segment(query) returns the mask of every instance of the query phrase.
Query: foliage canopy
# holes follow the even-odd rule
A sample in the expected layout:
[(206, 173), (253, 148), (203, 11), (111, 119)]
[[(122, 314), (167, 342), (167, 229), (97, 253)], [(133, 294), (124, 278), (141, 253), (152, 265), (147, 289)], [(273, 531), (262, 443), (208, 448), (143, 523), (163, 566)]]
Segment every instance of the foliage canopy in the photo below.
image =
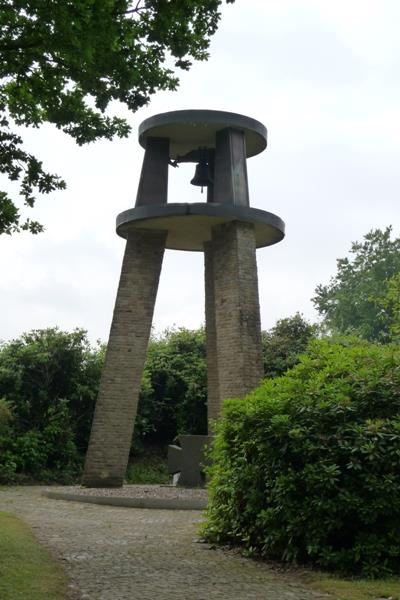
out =
[[(22, 139), (15, 129), (15, 125), (38, 127), (42, 123), (51, 123), (71, 136), (81, 145), (101, 138), (126, 137), (131, 129), (126, 120), (109, 114), (107, 110), (112, 102), (119, 101), (133, 112), (145, 105), (157, 90), (175, 90), (178, 84), (175, 69), (189, 69), (193, 60), (206, 60), (210, 39), (218, 27), (221, 0), (53, 0), (50, 4), (41, 0), (2, 0), (0, 14), (0, 172), (20, 183), (20, 193), (26, 205), (33, 207), (36, 193), (47, 193), (66, 186), (58, 176), (45, 172), (40, 161), (22, 148)], [(0, 191), (0, 232), (11, 233), (21, 228), (36, 233), (42, 229), (41, 224), (28, 220), (22, 223), (18, 208), (7, 193)]]
[(203, 329), (195, 330), (180, 328), (167, 330), (161, 335), (150, 340), (141, 387), (136, 425), (135, 443), (147, 440), (159, 444), (169, 443), (179, 434), (205, 434), (207, 430), (207, 394), (205, 348), (205, 333)]
[(262, 332), (264, 368), (265, 377), (275, 377), (283, 375), (287, 370), (291, 368), (298, 362), (300, 354), (305, 351), (310, 340), (316, 337), (317, 331), (317, 327), (307, 322), (300, 313), (296, 313), (294, 316), (278, 320), (273, 328)]
[[(24, 480), (24, 478), (44, 481), (53, 479), (67, 481), (78, 474), (88, 441), (104, 356), (104, 346), (90, 346), (85, 331), (77, 330), (69, 333), (50, 328), (31, 332), (0, 346), (0, 481)], [(160, 447), (172, 441), (178, 433), (204, 433), (206, 429), (206, 379), (204, 331), (180, 329), (168, 331), (150, 341), (140, 394), (133, 446), (136, 454), (149, 444)]]
[[(76, 330), (70, 333), (50, 328), (42, 330), (34, 330), (0, 346), (0, 480), (6, 481), (30, 479), (45, 481), (53, 479), (68, 481), (78, 474), (87, 446), (105, 351), (103, 345), (91, 346), (84, 330)], [(168, 330), (150, 339), (142, 381), (132, 449), (134, 455), (147, 454), (150, 447), (161, 451), (180, 434), (205, 434), (207, 430), (207, 394), (204, 329), (192, 330), (181, 328)], [(298, 353), (304, 350), (313, 328), (298, 315), (280, 321), (275, 328), (263, 334), (271, 346), (265, 348), (270, 374), (276, 371), (281, 372), (298, 360)]]
[(0, 480), (11, 481), (19, 474), (40, 479), (62, 479), (66, 481), (77, 473), (81, 460), (80, 455), (86, 448), (103, 359), (104, 351), (102, 347), (92, 348), (84, 331), (79, 330), (69, 333), (50, 328), (30, 332), (2, 346), (0, 350), (0, 434)]
[(398, 334), (400, 326), (400, 238), (392, 239), (392, 228), (388, 227), (384, 230), (374, 229), (364, 236), (364, 241), (353, 243), (350, 251), (354, 258), (342, 258), (337, 260), (337, 272), (328, 285), (319, 285), (316, 289), (316, 294), (313, 301), (319, 313), (323, 316), (326, 327), (333, 333), (346, 334), (355, 334), (367, 340), (385, 342), (390, 341)]

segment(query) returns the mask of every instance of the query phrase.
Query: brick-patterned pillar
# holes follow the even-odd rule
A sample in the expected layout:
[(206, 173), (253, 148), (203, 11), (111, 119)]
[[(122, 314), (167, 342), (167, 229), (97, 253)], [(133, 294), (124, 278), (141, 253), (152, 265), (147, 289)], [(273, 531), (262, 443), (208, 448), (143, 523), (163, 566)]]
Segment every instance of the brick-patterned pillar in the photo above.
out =
[(252, 224), (235, 221), (214, 227), (212, 236), (213, 270), (215, 301), (215, 320), (217, 336), (216, 340), (219, 392), (219, 401), (232, 397), (242, 397), (257, 386), (263, 377), (263, 368), (260, 315), (254, 228)]
[(151, 330), (153, 314), (165, 246), (166, 232), (143, 230), (134, 230), (128, 236), (107, 350), (92, 427), (82, 483), (89, 487), (118, 487), (122, 485), (128, 461), (140, 386), (148, 342)]
[(205, 275), (205, 305), (206, 327), (206, 351), (207, 373), (207, 407), (208, 433), (211, 434), (210, 421), (218, 418), (220, 410), (220, 405), (218, 375), (217, 350), (215, 315), (215, 304), (212, 243), (207, 241), (204, 245)]

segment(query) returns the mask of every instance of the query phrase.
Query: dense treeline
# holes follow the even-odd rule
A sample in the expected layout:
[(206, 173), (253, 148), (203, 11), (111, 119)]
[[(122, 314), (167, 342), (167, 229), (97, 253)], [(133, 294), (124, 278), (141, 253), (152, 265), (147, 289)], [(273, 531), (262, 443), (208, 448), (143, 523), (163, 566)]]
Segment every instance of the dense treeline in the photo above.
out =
[[(0, 353), (0, 481), (70, 481), (78, 476), (87, 446), (105, 349), (102, 345), (90, 346), (85, 330), (77, 330), (70, 333), (52, 329), (33, 331), (1, 346)], [(207, 430), (205, 340), (204, 330), (177, 329), (164, 332), (150, 341), (142, 380), (132, 453), (140, 454), (149, 445), (163, 448), (180, 433), (203, 434)], [(285, 319), (263, 336), (268, 365), (267, 374), (281, 373), (296, 360), (296, 355), (304, 349), (314, 330), (299, 314), (290, 319)], [(276, 351), (267, 350), (269, 342)], [(298, 338), (298, 330), (302, 330), (302, 338)]]
[(178, 433), (204, 434), (207, 428), (206, 412), (207, 393), (205, 351), (205, 333), (203, 329), (191, 330), (182, 328), (175, 330), (168, 330), (158, 337), (153, 337), (149, 344), (140, 393), (134, 445), (138, 448), (146, 441), (155, 444), (166, 444), (172, 441)]
[(90, 426), (105, 349), (101, 346), (91, 347), (84, 331), (80, 330), (68, 333), (53, 329), (45, 329), (24, 334), (19, 338), (3, 345), (0, 352), (0, 480), (9, 481), (31, 479), (69, 481), (79, 471), (82, 454), (86, 449)]

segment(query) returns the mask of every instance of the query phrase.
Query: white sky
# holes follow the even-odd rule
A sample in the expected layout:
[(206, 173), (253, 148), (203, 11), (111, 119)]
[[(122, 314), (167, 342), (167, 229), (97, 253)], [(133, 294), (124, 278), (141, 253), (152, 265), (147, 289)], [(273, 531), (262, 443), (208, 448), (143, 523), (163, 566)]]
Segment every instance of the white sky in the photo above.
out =
[[(41, 158), (46, 168), (65, 177), (69, 189), (41, 198), (30, 215), (46, 225), (46, 233), (36, 236), (25, 234), (0, 237), (0, 339), (13, 338), (30, 329), (56, 326), (68, 330), (78, 326), (87, 329), (91, 339), (107, 340), (125, 242), (115, 234), (115, 215), (134, 205), (143, 152), (137, 142), (136, 131), (140, 122), (153, 114), (171, 110), (199, 108), (233, 111), (253, 117), (267, 125), (269, 136), (268, 150), (248, 161), (251, 206), (277, 213), (286, 223), (286, 239), (278, 245), (257, 251), (262, 325), (269, 329), (277, 319), (301, 312), (310, 319), (317, 318), (310, 300), (318, 283), (326, 283), (336, 270), (336, 259), (347, 254), (351, 241), (360, 240), (371, 228), (392, 226), (399, 236), (400, 144), (400, 3), (396, 0), (239, 0), (224, 8), (220, 27), (211, 44), (209, 62), (195, 64), (189, 73), (182, 73), (179, 91), (157, 94), (148, 106), (129, 118), (134, 130), (129, 139), (95, 143), (80, 149), (69, 137), (49, 126), (23, 132), (27, 149)], [(172, 326), (198, 327), (203, 321), (203, 254), (166, 251), (154, 319), (156, 331)], [(199, 189), (189, 185), (194, 165), (170, 171), (169, 202), (202, 201)]]

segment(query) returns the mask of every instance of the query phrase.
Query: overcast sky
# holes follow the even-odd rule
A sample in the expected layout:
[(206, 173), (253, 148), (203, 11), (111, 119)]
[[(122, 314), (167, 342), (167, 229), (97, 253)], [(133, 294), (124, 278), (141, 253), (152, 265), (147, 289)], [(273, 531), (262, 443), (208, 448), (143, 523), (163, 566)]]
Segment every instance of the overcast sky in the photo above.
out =
[[(195, 64), (189, 73), (183, 73), (178, 92), (156, 94), (149, 106), (128, 118), (134, 129), (129, 139), (101, 142), (80, 148), (64, 134), (49, 126), (23, 133), (27, 149), (41, 158), (47, 170), (64, 176), (69, 189), (41, 198), (31, 216), (46, 225), (46, 233), (36, 236), (25, 234), (0, 237), (0, 287), (1, 317), (0, 339), (13, 338), (30, 329), (57, 326), (68, 331), (78, 326), (87, 329), (92, 340), (107, 340), (125, 242), (115, 234), (115, 215), (134, 205), (143, 152), (137, 141), (137, 127), (142, 120), (158, 112), (195, 108), (215, 109), (241, 113), (258, 119), (266, 125), (269, 137), (267, 150), (248, 161), (251, 206), (277, 213), (286, 223), (286, 238), (281, 243), (257, 252), (262, 325), (268, 329), (279, 319), (300, 311), (311, 320), (317, 318), (310, 300), (318, 283), (326, 283), (336, 270), (336, 259), (346, 255), (352, 241), (360, 240), (369, 230), (393, 224), (395, 235), (399, 236), (400, 146), (400, 2), (396, 0), (236, 0), (235, 4), (224, 7), (220, 27), (211, 44), (209, 62)], [(203, 254), (166, 251), (154, 319), (156, 332), (172, 326), (198, 327), (204, 322)], [(203, 201), (199, 189), (189, 185), (194, 165), (187, 165), (170, 172), (169, 202)], [(126, 114), (116, 105), (117, 113)]]

